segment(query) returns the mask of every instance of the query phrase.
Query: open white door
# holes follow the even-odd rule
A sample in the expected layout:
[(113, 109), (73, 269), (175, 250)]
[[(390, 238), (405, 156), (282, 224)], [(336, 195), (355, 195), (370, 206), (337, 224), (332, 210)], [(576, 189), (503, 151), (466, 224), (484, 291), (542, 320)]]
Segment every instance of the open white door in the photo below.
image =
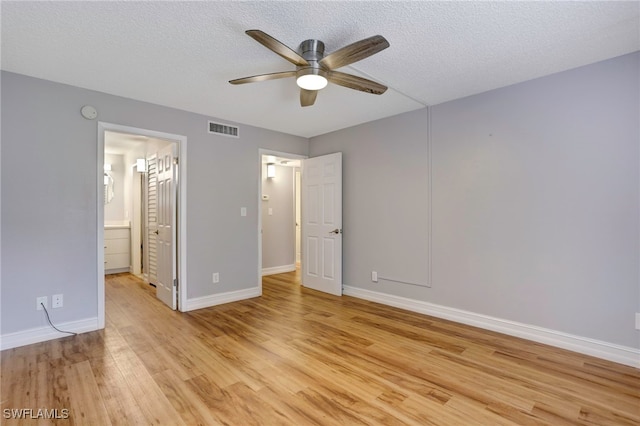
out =
[(342, 295), (342, 152), (302, 160), (302, 284), (306, 287), (336, 295)]
[(156, 292), (157, 298), (174, 310), (177, 306), (175, 279), (176, 247), (174, 240), (175, 234), (175, 210), (176, 196), (175, 183), (174, 148), (173, 144), (158, 152), (157, 157), (157, 211), (158, 215), (157, 226), (157, 271)]

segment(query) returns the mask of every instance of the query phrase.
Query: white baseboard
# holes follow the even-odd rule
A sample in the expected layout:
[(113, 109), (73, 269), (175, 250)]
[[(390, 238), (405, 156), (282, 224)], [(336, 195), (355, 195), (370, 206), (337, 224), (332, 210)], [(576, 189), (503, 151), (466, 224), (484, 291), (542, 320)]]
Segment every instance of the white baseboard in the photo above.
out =
[[(27, 345), (69, 336), (69, 334), (61, 333), (53, 329), (49, 324), (45, 326), (34, 328), (22, 331), (7, 334), (0, 336), (0, 350), (4, 350)], [(82, 320), (56, 324), (56, 327), (62, 330), (77, 333), (82, 333), (99, 330), (98, 321), (98, 317)]]
[(255, 287), (247, 289), (200, 297), (187, 300), (187, 304), (181, 311), (185, 312), (209, 307), (232, 302), (238, 301), (261, 296), (262, 292), (261, 287)]
[(296, 269), (295, 263), (290, 265), (285, 265), (273, 267), (265, 268), (262, 269), (262, 276), (277, 274), (295, 271)]
[(130, 273), (131, 269), (131, 267), (124, 267), (122, 268), (117, 268), (106, 270), (104, 271), (106, 275), (122, 273)]
[(497, 318), (444, 306), (349, 286), (344, 286), (343, 293), (347, 295), (403, 309), (473, 326), (506, 334), (596, 357), (638, 368), (640, 368), (640, 349), (632, 348), (540, 327)]

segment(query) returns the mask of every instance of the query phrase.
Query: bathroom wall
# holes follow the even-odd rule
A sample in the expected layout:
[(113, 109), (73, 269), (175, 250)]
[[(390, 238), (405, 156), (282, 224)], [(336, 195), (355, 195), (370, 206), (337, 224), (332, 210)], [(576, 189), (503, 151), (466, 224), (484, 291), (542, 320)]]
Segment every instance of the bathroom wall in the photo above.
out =
[(126, 215), (126, 209), (125, 184), (127, 175), (124, 160), (124, 156), (119, 154), (105, 154), (105, 164), (111, 164), (111, 171), (105, 172), (112, 176), (114, 182), (113, 199), (108, 203), (104, 205), (104, 218), (105, 224), (122, 224), (127, 220)]

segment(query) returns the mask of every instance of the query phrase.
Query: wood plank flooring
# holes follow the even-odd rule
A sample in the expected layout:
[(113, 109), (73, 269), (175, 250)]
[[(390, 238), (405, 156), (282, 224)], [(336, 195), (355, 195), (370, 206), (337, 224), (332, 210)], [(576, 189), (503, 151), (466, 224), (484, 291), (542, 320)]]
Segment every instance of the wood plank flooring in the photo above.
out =
[[(1, 352), (1, 423), (8, 425), (50, 424), (71, 425), (487, 425), (640, 425), (640, 370), (535, 343), (349, 297), (340, 298), (299, 287), (296, 272), (265, 277), (262, 297), (186, 313), (172, 312), (155, 298), (154, 289), (128, 274), (109, 276), (106, 281), (107, 327), (103, 330)], [(38, 409), (57, 409), (59, 418), (68, 410), (68, 419), (6, 420), (7, 409), (32, 409), (35, 417)]]

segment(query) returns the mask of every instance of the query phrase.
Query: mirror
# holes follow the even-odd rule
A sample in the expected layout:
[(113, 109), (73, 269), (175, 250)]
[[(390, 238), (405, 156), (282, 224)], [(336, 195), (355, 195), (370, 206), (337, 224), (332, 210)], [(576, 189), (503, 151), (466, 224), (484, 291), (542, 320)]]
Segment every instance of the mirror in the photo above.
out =
[(104, 204), (107, 204), (112, 201), (114, 194), (114, 183), (113, 179), (109, 173), (105, 172), (104, 173)]

